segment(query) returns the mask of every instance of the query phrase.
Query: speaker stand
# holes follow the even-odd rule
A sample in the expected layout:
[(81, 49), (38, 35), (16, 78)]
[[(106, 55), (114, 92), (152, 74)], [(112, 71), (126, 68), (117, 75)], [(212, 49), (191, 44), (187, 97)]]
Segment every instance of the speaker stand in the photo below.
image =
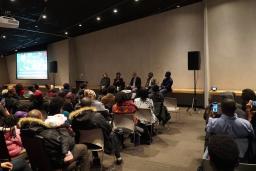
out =
[(187, 109), (187, 113), (190, 109), (194, 109), (192, 110), (197, 111), (197, 107), (196, 109), (197, 103), (197, 96), (196, 87), (197, 87), (196, 83), (197, 85), (196, 80), (196, 70), (194, 70), (194, 90), (192, 102), (191, 107), (188, 107)]
[(55, 81), (55, 73), (52, 73), (53, 79), (53, 87), (54, 89), (56, 85), (54, 84), (56, 84)]

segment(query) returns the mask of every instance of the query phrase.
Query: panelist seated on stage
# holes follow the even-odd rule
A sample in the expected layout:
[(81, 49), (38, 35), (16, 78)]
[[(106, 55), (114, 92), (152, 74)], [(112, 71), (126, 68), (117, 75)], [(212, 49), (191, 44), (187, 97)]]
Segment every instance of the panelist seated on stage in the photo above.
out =
[(154, 77), (153, 72), (149, 72), (148, 75), (148, 77), (146, 81), (145, 88), (149, 90), (149, 88), (150, 90), (152, 86), (155, 85), (156, 85), (156, 79)]
[(114, 79), (113, 86), (115, 86), (117, 91), (120, 91), (124, 89), (125, 87), (125, 83), (123, 79), (122, 77), (121, 79), (121, 73), (119, 72), (116, 73), (116, 78)]
[(161, 84), (160, 91), (164, 96), (168, 93), (166, 92), (172, 92), (172, 89), (173, 81), (171, 77), (171, 72), (169, 71), (168, 70), (165, 74), (165, 78), (163, 80)]
[(100, 84), (100, 88), (101, 90), (105, 89), (109, 89), (108, 88), (110, 85), (110, 78), (109, 78), (107, 73), (104, 73), (102, 78), (101, 79)]
[(130, 87), (132, 91), (135, 91), (141, 88), (141, 78), (137, 76), (137, 74), (135, 71), (132, 76), (132, 79), (131, 79), (129, 87)]

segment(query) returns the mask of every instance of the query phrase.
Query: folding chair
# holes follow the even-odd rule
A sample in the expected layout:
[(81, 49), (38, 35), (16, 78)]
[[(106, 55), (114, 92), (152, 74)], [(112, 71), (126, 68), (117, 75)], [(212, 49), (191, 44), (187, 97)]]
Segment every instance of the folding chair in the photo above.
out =
[(82, 144), (86, 144), (89, 150), (93, 152), (102, 152), (101, 162), (102, 161), (103, 163), (104, 149), (104, 138), (103, 133), (101, 128), (94, 128), (96, 129), (83, 130), (79, 130), (79, 143)]
[(136, 135), (135, 134), (135, 129), (134, 118), (135, 114), (114, 114), (113, 119), (113, 127), (114, 131), (116, 129), (121, 129), (125, 132), (124, 133), (128, 134), (132, 133), (134, 135), (133, 139), (134, 137), (134, 145), (136, 145), (135, 140)]
[(150, 125), (150, 138), (152, 139), (153, 130), (152, 119), (152, 114), (150, 109), (149, 108), (145, 109), (147, 108), (139, 108), (135, 115), (139, 120), (144, 121), (146, 125)]
[(177, 99), (175, 98), (165, 97), (164, 102), (164, 104), (167, 108), (168, 112), (174, 113), (176, 114), (176, 118), (177, 120), (180, 119), (180, 115), (178, 118), (179, 107), (177, 107)]

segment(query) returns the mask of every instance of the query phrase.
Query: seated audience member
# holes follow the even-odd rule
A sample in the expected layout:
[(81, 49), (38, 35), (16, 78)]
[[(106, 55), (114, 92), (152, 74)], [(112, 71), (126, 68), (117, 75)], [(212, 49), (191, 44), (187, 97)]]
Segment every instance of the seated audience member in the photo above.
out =
[(60, 91), (66, 95), (67, 93), (71, 91), (71, 88), (69, 83), (64, 83), (63, 85), (63, 89)]
[(21, 103), (23, 102), (18, 101), (16, 104), (16, 111), (14, 115), (16, 118), (22, 118), (26, 117), (28, 112), (29, 112), (30, 106), (26, 104)]
[(78, 99), (82, 99), (84, 96), (84, 90), (88, 88), (87, 87), (88, 82), (87, 81), (84, 83), (80, 84), (80, 86), (76, 96), (77, 96)]
[(40, 90), (36, 90), (33, 95), (31, 99), (32, 102), (31, 109), (34, 109), (43, 110), (43, 106), (45, 101), (44, 101), (42, 92)]
[[(236, 114), (235, 116), (236, 105), (235, 101), (231, 99), (224, 99), (221, 104), (221, 109), (222, 113), (220, 117), (218, 118), (209, 118), (209, 120), (207, 126), (207, 133), (210, 135), (216, 134), (217, 135), (227, 135), (235, 139), (247, 139), (251, 137), (254, 137), (254, 132), (252, 126), (249, 121), (245, 120), (246, 119), (238, 118)], [(240, 157), (242, 158), (245, 156), (241, 156), (243, 152), (241, 150), (241, 154)], [(242, 150), (242, 147), (238, 146), (240, 150), (240, 147)]]
[(15, 88), (16, 92), (19, 97), (22, 97), (25, 91), (24, 86), (23, 85), (19, 83), (20, 84), (16, 84)]
[(0, 103), (0, 127), (2, 127), (4, 123), (3, 122), (4, 118), (10, 115), (9, 111)]
[(102, 78), (100, 82), (100, 89), (103, 90), (108, 89), (108, 88), (110, 85), (110, 78), (109, 78), (107, 73), (104, 73)]
[(246, 107), (250, 100), (254, 101), (256, 100), (256, 96), (255, 92), (251, 89), (244, 89), (243, 88), (241, 97), (242, 99), (242, 110), (245, 111), (246, 111)]
[(164, 101), (164, 96), (160, 93), (159, 86), (158, 85), (154, 85), (152, 88), (152, 91), (150, 95), (149, 93), (149, 98), (153, 100), (153, 103), (158, 103), (159, 102), (163, 103)]
[(13, 164), (10, 162), (0, 162), (0, 171), (1, 169), (5, 169), (12, 170), (13, 168)]
[(14, 116), (10, 115), (6, 117), (5, 117), (3, 121), (2, 129), (0, 130), (4, 131), (5, 143), (6, 141), (7, 148), (9, 152), (9, 155), (12, 159), (11, 163), (13, 164), (13, 169), (11, 170), (18, 171), (32, 171), (32, 170), (28, 165), (26, 161), (26, 155), (22, 155), (23, 148), (20, 136), (20, 130), (16, 128), (17, 120)]
[(58, 117), (58, 122), (52, 122), (52, 120), (44, 123), (42, 113), (38, 110), (33, 110), (28, 113), (28, 118), (22, 118), (19, 122), (21, 129), (21, 133), (24, 131), (29, 131), (33, 132), (38, 135), (43, 137), (45, 139), (44, 144), (45, 142), (45, 149), (49, 157), (52, 167), (56, 169), (64, 168), (64, 167), (68, 170), (72, 170), (71, 166), (73, 166), (72, 161), (79, 161), (80, 165), (80, 169), (83, 171), (89, 171), (90, 166), (89, 165), (89, 157), (86, 145), (80, 144), (75, 144), (74, 133), (61, 125), (64, 125), (64, 120), (61, 121)]
[(140, 89), (138, 93), (138, 99), (137, 97), (134, 101), (134, 105), (135, 104), (137, 108), (142, 109), (150, 109), (152, 114), (151, 123), (153, 123), (157, 122), (157, 119), (154, 113), (154, 107), (152, 99), (149, 99), (148, 96), (148, 91), (145, 89)]
[(215, 171), (234, 171), (235, 167), (237, 167), (239, 164), (239, 151), (237, 145), (233, 139), (231, 137), (222, 135), (216, 135), (211, 137), (209, 143), (208, 148), (210, 160), (210, 162), (214, 170)]
[(105, 107), (100, 101), (96, 100), (96, 94), (93, 90), (87, 89), (85, 90), (84, 91), (84, 97), (87, 98), (91, 99), (92, 103), (92, 106), (96, 108), (97, 111), (106, 111), (106, 108)]
[(104, 95), (101, 99), (101, 101), (104, 105), (109, 111), (111, 114), (112, 108), (112, 107), (115, 103), (115, 95), (114, 97), (115, 91), (115, 87), (113, 86), (109, 86), (107, 93), (108, 92), (105, 96)]
[(156, 85), (156, 81), (153, 76), (153, 72), (149, 72), (148, 75), (148, 77), (146, 81), (145, 88), (148, 90), (150, 90), (153, 85)]
[[(120, 142), (116, 133), (112, 132), (112, 128), (108, 121), (99, 113), (97, 113), (97, 109), (93, 106), (92, 107), (92, 103), (91, 99), (87, 98), (83, 98), (81, 101), (81, 108), (73, 112), (69, 115), (69, 118), (72, 122), (72, 126), (73, 130), (77, 133), (76, 135), (78, 136), (78, 133), (79, 129), (88, 129), (101, 128), (103, 132), (104, 140), (104, 152), (110, 154), (113, 152), (115, 155), (117, 164), (121, 164), (122, 160), (120, 152)], [(94, 157), (94, 163), (99, 161), (97, 152), (93, 153)], [(77, 136), (77, 142), (78, 140), (79, 136), (78, 138)]]
[(161, 88), (160, 91), (164, 96), (168, 93), (166, 92), (172, 92), (172, 89), (173, 81), (171, 77), (171, 72), (167, 71), (165, 74), (165, 78), (163, 80), (161, 84)]
[[(221, 102), (226, 99), (230, 99), (235, 100), (235, 97), (233, 92), (225, 92), (220, 94), (220, 98), (219, 99), (220, 103), (216, 102), (210, 102), (209, 106), (206, 107), (204, 115), (204, 119), (205, 119), (207, 125), (209, 117), (216, 118), (220, 117), (222, 113), (221, 112)], [(247, 119), (246, 113), (241, 109), (239, 104), (237, 103), (236, 102), (236, 107), (235, 114), (240, 118)], [(218, 110), (217, 112), (213, 112), (213, 103), (218, 103)]]
[(34, 84), (34, 88), (35, 90), (39, 90), (39, 88), (40, 88), (38, 84)]
[(129, 85), (132, 91), (134, 92), (140, 89), (141, 87), (141, 79), (142, 78), (138, 77), (136, 72), (135, 71), (132, 75), (132, 78)]
[(125, 87), (125, 83), (123, 79), (122, 77), (121, 79), (121, 73), (119, 72), (116, 73), (116, 78), (114, 79), (113, 86), (115, 86), (116, 90), (119, 91), (123, 90)]
[(118, 92), (115, 96), (115, 102), (117, 102), (113, 105), (112, 110), (112, 112), (118, 114), (128, 114), (135, 113), (137, 110), (137, 108), (133, 102), (128, 96), (126, 93), (122, 92)]
[(28, 90), (24, 92), (23, 97), (27, 99), (32, 98), (30, 97), (34, 94), (35, 90), (33, 86), (30, 86), (26, 89)]

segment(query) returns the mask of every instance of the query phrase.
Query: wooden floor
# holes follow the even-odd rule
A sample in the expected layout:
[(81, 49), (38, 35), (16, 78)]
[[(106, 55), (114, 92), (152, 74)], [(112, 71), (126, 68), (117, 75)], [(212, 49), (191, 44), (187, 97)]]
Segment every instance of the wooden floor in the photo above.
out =
[[(181, 108), (180, 116), (180, 120), (176, 120), (175, 113), (171, 122), (167, 127), (168, 128), (161, 129), (159, 134), (154, 137), (154, 142), (150, 145), (142, 145), (135, 147), (131, 143), (127, 142), (128, 147), (123, 150), (122, 155), (124, 162), (122, 165), (118, 166), (114, 164), (114, 156), (104, 155), (103, 170), (112, 171), (195, 171), (200, 163), (203, 152), (204, 136), (204, 121), (202, 116), (203, 110), (195, 113), (190, 113), (186, 112), (184, 108)], [(91, 169), (94, 170), (99, 170), (97, 169)]]

